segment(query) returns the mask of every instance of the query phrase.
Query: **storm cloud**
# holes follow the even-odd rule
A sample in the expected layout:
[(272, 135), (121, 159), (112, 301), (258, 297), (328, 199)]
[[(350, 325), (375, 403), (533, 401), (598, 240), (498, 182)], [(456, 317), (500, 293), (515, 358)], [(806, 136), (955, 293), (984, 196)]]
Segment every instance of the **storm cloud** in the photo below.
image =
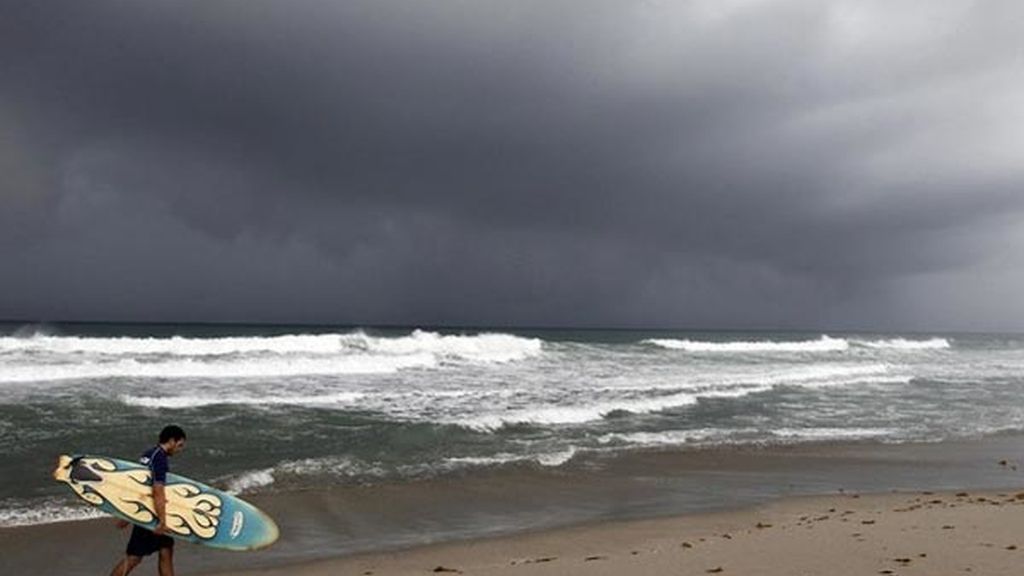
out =
[(142, 320), (496, 325), (1024, 330), (1024, 36), (1024, 6), (1017, 2), (755, 1), (315, 1), (0, 2), (0, 317), (31, 320)]

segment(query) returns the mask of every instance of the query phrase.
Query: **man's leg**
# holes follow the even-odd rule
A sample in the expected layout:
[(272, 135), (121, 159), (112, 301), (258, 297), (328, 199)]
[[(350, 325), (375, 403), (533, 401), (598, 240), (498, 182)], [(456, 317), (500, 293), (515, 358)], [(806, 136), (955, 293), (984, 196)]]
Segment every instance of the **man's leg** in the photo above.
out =
[(159, 549), (159, 576), (174, 576), (173, 556), (174, 546), (167, 546)]
[(118, 562), (112, 570), (110, 576), (126, 576), (141, 562), (142, 558), (137, 556), (126, 555), (122, 560)]

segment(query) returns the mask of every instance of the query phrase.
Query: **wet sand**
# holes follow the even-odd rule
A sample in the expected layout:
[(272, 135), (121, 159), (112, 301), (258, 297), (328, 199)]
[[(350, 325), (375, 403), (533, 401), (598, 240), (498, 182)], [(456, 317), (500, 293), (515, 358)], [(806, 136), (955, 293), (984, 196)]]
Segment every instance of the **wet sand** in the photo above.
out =
[(398, 552), (370, 554), (272, 569), (231, 572), (221, 576), (282, 575), (322, 576), (339, 574), (384, 575), (465, 574), (521, 576), (646, 574), (651, 575), (758, 574), (763, 576), (900, 574), (945, 575), (1019, 575), (1024, 557), (1024, 493), (997, 492), (975, 493), (936, 493), (927, 491), (915, 494), (843, 495), (787, 499), (767, 505), (738, 511), (649, 520), (606, 523), (510, 537), (431, 546)]
[[(833, 557), (867, 575), (890, 569), (901, 575), (916, 566), (931, 566), (919, 574), (966, 573), (967, 563), (963, 571), (939, 572), (937, 559), (958, 558), (981, 564), (1001, 558), (1017, 534), (1024, 534), (1024, 513), (1015, 496), (1024, 486), (1024, 437), (1016, 434), (963, 442), (905, 445), (855, 444), (643, 452), (612, 457), (578, 458), (559, 468), (519, 467), (488, 470), (418, 482), (288, 491), (246, 496), (278, 520), (283, 538), (267, 551), (233, 554), (183, 543), (176, 548), (179, 574), (396, 574), (429, 572), (439, 567), (477, 573), (616, 573), (634, 569), (646, 573), (698, 574), (717, 568), (751, 574), (784, 574), (843, 574), (823, 568)], [(0, 574), (47, 574), (78, 576), (106, 573), (123, 552), (126, 534), (116, 532), (110, 519), (0, 529)], [(903, 568), (891, 566), (894, 558), (910, 558)], [(150, 560), (140, 573), (153, 573), (156, 568)], [(60, 550), (59, 570), (54, 569), (55, 550)], [(994, 563), (983, 574), (1000, 574)], [(943, 495), (927, 499), (925, 491)]]

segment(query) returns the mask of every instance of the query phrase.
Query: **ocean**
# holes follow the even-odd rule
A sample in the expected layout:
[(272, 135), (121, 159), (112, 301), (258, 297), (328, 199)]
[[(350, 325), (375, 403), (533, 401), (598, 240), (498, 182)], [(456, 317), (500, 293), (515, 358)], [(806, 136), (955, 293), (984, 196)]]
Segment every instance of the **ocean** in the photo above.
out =
[(153, 443), (161, 426), (176, 422), (189, 432), (189, 448), (172, 463), (174, 471), (256, 498), (314, 488), (380, 485), (397, 486), (510, 471), (584, 469), (591, 462), (634, 457), (653, 451), (695, 452), (716, 447), (811, 446), (830, 443), (888, 445), (968, 441), (1024, 433), (1024, 339), (1021, 335), (732, 332), (393, 329), (268, 326), (64, 324), (45, 325), (4, 324), (0, 334), (0, 527), (23, 526), (94, 517), (48, 476), (60, 453), (90, 453), (132, 458)]

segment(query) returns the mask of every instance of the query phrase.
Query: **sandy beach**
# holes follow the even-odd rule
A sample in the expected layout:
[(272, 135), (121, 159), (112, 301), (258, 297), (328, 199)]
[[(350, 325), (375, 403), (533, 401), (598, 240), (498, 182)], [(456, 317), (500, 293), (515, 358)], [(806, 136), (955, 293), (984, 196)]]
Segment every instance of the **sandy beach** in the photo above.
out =
[[(1024, 467), (1016, 457), (1024, 446), (1024, 436), (1008, 435), (967, 442), (900, 445), (865, 443), (685, 451), (658, 451), (576, 461), (562, 468), (518, 467), (417, 482), (289, 491), (248, 497), (280, 522), (282, 539), (268, 549), (253, 553), (225, 552), (183, 543), (176, 549), (177, 573), (225, 576), (261, 575), (392, 574), (626, 574), (776, 574), (1019, 574), (1017, 546), (1024, 547)], [(54, 542), (74, 561), (62, 565), (61, 574), (76, 576), (105, 573), (123, 552), (126, 534), (117, 531), (109, 518), (0, 528), (0, 573), (52, 574)], [(153, 573), (155, 566), (151, 560), (138, 573)]]
[(730, 512), (692, 515), (653, 520), (606, 523), (523, 535), (424, 547), (397, 552), (370, 554), (271, 569), (218, 573), (222, 576), (263, 575), (325, 576), (339, 574), (388, 575), (453, 574), (526, 576), (545, 575), (596, 575), (646, 574), (653, 575), (749, 574), (772, 576), (808, 575), (925, 574), (932, 576), (963, 574), (1005, 575), (1020, 574), (1024, 551), (1024, 492), (925, 492), (872, 495), (844, 494), (820, 497), (790, 498), (764, 506)]

